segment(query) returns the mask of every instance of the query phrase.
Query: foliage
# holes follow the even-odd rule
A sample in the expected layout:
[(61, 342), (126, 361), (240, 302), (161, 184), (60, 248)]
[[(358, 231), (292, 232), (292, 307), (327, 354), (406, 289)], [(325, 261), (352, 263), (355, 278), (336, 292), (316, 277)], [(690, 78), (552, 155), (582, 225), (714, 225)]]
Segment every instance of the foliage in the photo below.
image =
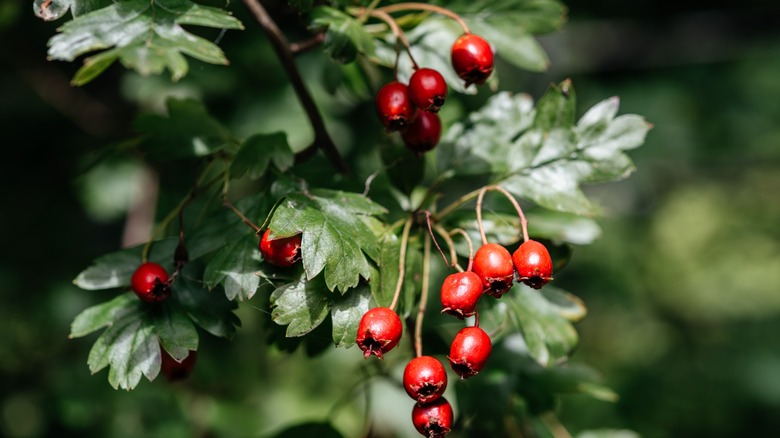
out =
[[(315, 161), (317, 167), (341, 168), (334, 155), (354, 165), (360, 154), (330, 149), (329, 135), (302, 98), (316, 136), (304, 150), (291, 148), (286, 131), (252, 132), (243, 137), (216, 117), (203, 102), (192, 98), (169, 98), (165, 114), (142, 112), (135, 119), (136, 135), (118, 149), (141, 154), (151, 164), (162, 166), (186, 165), (198, 169), (194, 183), (180, 194), (182, 200), (160, 220), (147, 244), (101, 256), (73, 281), (81, 289), (114, 291), (106, 302), (84, 309), (72, 323), (71, 337), (83, 337), (102, 330), (89, 353), (88, 366), (92, 374), (108, 368), (108, 382), (115, 388), (134, 389), (143, 377), (153, 381), (160, 371), (162, 349), (179, 362), (199, 347), (200, 332), (231, 339), (240, 323), (235, 313), (241, 301), (268, 304), (270, 320), (283, 327), (285, 336), (316, 344), (327, 329), (333, 346), (352, 347), (360, 318), (371, 307), (399, 302), (397, 313), (411, 321), (428, 293), (450, 268), (433, 259), (425, 216), (441, 230), (463, 229), (477, 241), (479, 237), (474, 212), (466, 207), (487, 184), (499, 186), (528, 205), (531, 236), (548, 242), (554, 253), (556, 272), (566, 264), (574, 246), (592, 243), (600, 232), (593, 218), (600, 209), (582, 192), (582, 185), (622, 180), (635, 169), (626, 152), (641, 145), (650, 127), (640, 115), (619, 114), (617, 97), (596, 103), (579, 118), (572, 82), (553, 84), (535, 104), (529, 95), (499, 91), (480, 108), (451, 123), (436, 150), (419, 158), (406, 151), (390, 158), (385, 152), (396, 139), (387, 134), (371, 152), (370, 178), (362, 182), (352, 174), (312, 173), (311, 157), (321, 150), (328, 159)], [(456, 390), (461, 409), (481, 410), (468, 400), (474, 391), (499, 392), (508, 409), (493, 412), (493, 422), (467, 426), (472, 433), (496, 433), (502, 414), (533, 421), (555, 410), (555, 398), (564, 393), (580, 393), (608, 401), (617, 397), (588, 369), (567, 364), (580, 339), (573, 325), (586, 316), (585, 304), (570, 293), (550, 285), (541, 292), (516, 284), (503, 299), (486, 304), (480, 316), (499, 348), (484, 381)], [(226, 10), (181, 0), (125, 0), (107, 4), (96, 2), (35, 2), (37, 14), (46, 20), (62, 18), (69, 7), (73, 15), (50, 40), (49, 58), (70, 61), (92, 52), (72, 81), (84, 86), (117, 61), (143, 75), (158, 75), (168, 68), (174, 81), (189, 72), (185, 54), (210, 64), (228, 64), (218, 45), (184, 30), (185, 24), (224, 29), (243, 29), (243, 25)], [(352, 66), (367, 88), (373, 75), (388, 73), (382, 67), (397, 67), (399, 80), (412, 71), (406, 57), (397, 54), (397, 37), (370, 11), (349, 3), (313, 7), (312, 2), (289, 2), (308, 20), (310, 31), (322, 35), (322, 50), (336, 62)], [(494, 43), (498, 55), (515, 67), (542, 71), (550, 62), (533, 36), (556, 31), (565, 19), (565, 8), (555, 0), (508, 2), (455, 2), (447, 6)], [(402, 24), (410, 43), (409, 58), (441, 71), (453, 91), (472, 93), (450, 69), (446, 49), (462, 30), (449, 18), (416, 11), (393, 19)], [(127, 291), (132, 273), (142, 260), (157, 261), (172, 273), (172, 297), (161, 304), (143, 304)], [(259, 232), (270, 229), (275, 239), (301, 235), (300, 263), (286, 269), (266, 264), (257, 246)], [(521, 243), (517, 220), (505, 205), (495, 203), (480, 225), (490, 238), (512, 249)], [(422, 336), (438, 355), (452, 332), (427, 325)], [(470, 256), (463, 242), (447, 242), (457, 257), (448, 261), (454, 266)], [(394, 169), (399, 156), (415, 164), (403, 168), (410, 178), (400, 184)], [(300, 429), (327, 430), (328, 424), (313, 423)], [(312, 356), (322, 350), (306, 344)], [(511, 409), (522, 398), (524, 409)], [(490, 86), (499, 87), (496, 73)]]

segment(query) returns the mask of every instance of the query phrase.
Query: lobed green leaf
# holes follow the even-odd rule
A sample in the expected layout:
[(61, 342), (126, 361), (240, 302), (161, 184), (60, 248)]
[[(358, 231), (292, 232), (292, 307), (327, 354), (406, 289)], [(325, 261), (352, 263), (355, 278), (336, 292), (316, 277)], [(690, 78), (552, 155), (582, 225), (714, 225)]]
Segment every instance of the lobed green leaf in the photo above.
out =
[(325, 38), (323, 44), (325, 51), (335, 60), (340, 63), (353, 62), (359, 52), (370, 57), (374, 51), (374, 39), (365, 29), (363, 24), (355, 18), (335, 8), (327, 6), (319, 6), (311, 11), (312, 27), (316, 29), (326, 29)]
[(357, 331), (361, 318), (371, 307), (372, 296), (371, 289), (368, 285), (362, 284), (357, 287), (350, 290), (342, 296), (334, 299), (331, 311), (331, 316), (333, 328), (333, 339), (336, 347), (343, 347), (348, 348), (354, 345), (357, 335)]
[(237, 178), (247, 175), (250, 179), (255, 179), (259, 178), (265, 174), (268, 167), (271, 162), (281, 171), (285, 171), (293, 165), (294, 161), (294, 155), (287, 141), (286, 133), (279, 132), (271, 134), (257, 134), (250, 137), (242, 143), (230, 167), (231, 176)]
[(228, 299), (233, 300), (237, 299), (241, 301), (251, 299), (259, 287), (260, 279), (256, 274), (259, 267), (260, 257), (255, 236), (251, 235), (228, 243), (213, 256), (207, 265), (204, 273), (203, 280), (206, 287), (211, 289), (220, 284), (224, 287), (225, 293)]
[(319, 326), (327, 316), (330, 308), (326, 290), (322, 282), (317, 280), (309, 281), (300, 278), (297, 282), (282, 285), (271, 293), (272, 318), (278, 325), (287, 325), (286, 336), (291, 337), (303, 336)]

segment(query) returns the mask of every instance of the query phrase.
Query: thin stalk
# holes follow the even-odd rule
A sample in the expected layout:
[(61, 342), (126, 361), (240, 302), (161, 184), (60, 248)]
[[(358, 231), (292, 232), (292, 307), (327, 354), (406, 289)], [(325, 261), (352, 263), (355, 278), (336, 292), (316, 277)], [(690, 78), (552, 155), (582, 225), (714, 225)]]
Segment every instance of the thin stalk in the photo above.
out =
[(454, 243), (449, 232), (448, 232), (440, 225), (437, 224), (432, 227), (443, 239), (447, 244), (449, 248), (451, 262), (447, 267), (454, 267), (460, 271), (462, 270), (457, 261), (457, 252), (456, 254)]
[(381, 8), (377, 9), (357, 8), (355, 10), (358, 16), (370, 16), (379, 19), (388, 25), (391, 31), (396, 38), (404, 47), (412, 63), (414, 69), (417, 70), (419, 67), (413, 57), (410, 44), (404, 33), (392, 16), (391, 16)]
[(402, 288), (405, 272), (405, 262), (409, 236), (410, 231), (413, 220), (411, 215), (406, 221), (402, 232), (400, 253), (399, 254), (399, 268), (398, 266), (399, 275), (396, 286), (392, 302), (389, 307), (392, 310), (394, 310), (398, 302)]
[[(426, 222), (429, 234), (432, 240), (444, 261), (446, 266), (450, 267), (451, 265), (437, 241), (434, 234), (433, 229), (431, 218), (431, 212), (426, 210), (423, 212), (426, 218)], [(453, 263), (455, 262), (455, 256), (453, 256), (454, 252), (452, 250), (452, 246), (450, 246)]]
[(376, 9), (389, 13), (416, 10), (421, 10), (433, 12), (449, 17), (457, 22), (466, 34), (471, 33), (467, 25), (460, 15), (445, 8), (430, 4), (417, 2), (405, 2), (386, 6)]
[(460, 207), (478, 196), (481, 190), (482, 189), (478, 189), (463, 195), (432, 216), (433, 220), (437, 222), (441, 221), (445, 217), (449, 214), (456, 210)]
[(474, 253), (471, 239), (467, 232), (461, 228), (456, 228), (450, 231), (450, 235), (456, 234), (462, 234), (468, 245), (469, 251), (468, 263), (466, 271), (471, 271), (473, 263), (473, 257)]
[(430, 254), (431, 250), (430, 239), (425, 239), (424, 243), (423, 266), (422, 280), (420, 300), (416, 321), (414, 337), (415, 339), (415, 351), (416, 357), (422, 356), (422, 330), (424, 315), (426, 309), (429, 289), (430, 263)]

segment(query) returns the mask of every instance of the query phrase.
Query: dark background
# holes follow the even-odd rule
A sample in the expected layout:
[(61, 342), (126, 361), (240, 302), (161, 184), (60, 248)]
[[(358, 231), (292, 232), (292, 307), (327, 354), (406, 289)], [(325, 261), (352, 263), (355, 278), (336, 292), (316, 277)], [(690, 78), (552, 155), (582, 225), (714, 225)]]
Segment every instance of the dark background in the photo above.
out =
[[(631, 153), (639, 170), (626, 181), (587, 189), (605, 208), (602, 237), (594, 245), (576, 249), (571, 265), (555, 278), (559, 285), (575, 292), (588, 304), (589, 317), (577, 325), (582, 341), (573, 361), (591, 364), (621, 397), (613, 404), (578, 396), (565, 397), (560, 406), (561, 421), (573, 432), (601, 428), (631, 429), (647, 437), (679, 436), (700, 437), (767, 436), (780, 429), (780, 206), (780, 27), (777, 19), (780, 7), (765, 1), (735, 2), (608, 1), (568, 2), (570, 18), (563, 31), (539, 38), (553, 61), (545, 74), (517, 72), (502, 64), (501, 87), (539, 97), (549, 83), (571, 78), (577, 91), (580, 112), (606, 97), (620, 95), (622, 113), (639, 113), (655, 125), (644, 146)], [(11, 437), (60, 436), (264, 436), (298, 420), (330, 418), (346, 433), (362, 428), (362, 410), (336, 403), (350, 383), (353, 356), (334, 353), (313, 360), (267, 351), (258, 336), (263, 312), (246, 305), (238, 312), (245, 324), (232, 344), (204, 337), (195, 376), (185, 385), (143, 381), (131, 394), (111, 389), (103, 372), (91, 377), (85, 362), (93, 338), (68, 340), (69, 323), (79, 311), (106, 298), (102, 292), (80, 291), (70, 281), (97, 256), (117, 249), (122, 243), (125, 210), (135, 187), (120, 183), (122, 177), (135, 178), (145, 169), (134, 159), (112, 160), (85, 173), (95, 152), (131, 132), (130, 121), (135, 109), (158, 109), (164, 93), (204, 98), (212, 112), (239, 133), (262, 118), (294, 132), (304, 122), (266, 41), (238, 1), (230, 6), (248, 30), (228, 32), (220, 43), (233, 64), (231, 70), (191, 61), (191, 75), (172, 86), (166, 76), (145, 80), (116, 66), (83, 89), (67, 85), (78, 65), (46, 61), (46, 43), (58, 24), (35, 19), (28, 1), (0, 0), (0, 118), (3, 158), (0, 201), (0, 435)], [(357, 103), (343, 110), (331, 100), (324, 106), (335, 126), (349, 126), (371, 107)], [(307, 54), (299, 60), (310, 83), (316, 83), (320, 54)], [(159, 169), (161, 180), (186, 187), (191, 178), (177, 169)], [(375, 397), (374, 410), (381, 411), (400, 396)], [(297, 17), (284, 13), (283, 22), (297, 23)]]

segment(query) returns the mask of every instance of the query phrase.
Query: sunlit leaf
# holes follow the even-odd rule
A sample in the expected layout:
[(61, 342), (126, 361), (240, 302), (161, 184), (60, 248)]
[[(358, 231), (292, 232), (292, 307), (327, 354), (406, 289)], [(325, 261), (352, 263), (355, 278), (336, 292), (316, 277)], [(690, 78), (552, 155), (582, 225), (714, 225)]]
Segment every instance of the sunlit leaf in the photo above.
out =
[(336, 347), (344, 347), (348, 348), (355, 344), (358, 326), (363, 315), (369, 310), (372, 297), (370, 288), (366, 285), (361, 285), (350, 290), (343, 296), (335, 299), (331, 310), (333, 330), (333, 339)]
[[(114, 55), (102, 58), (103, 62), (88, 59), (76, 76), (82, 84), (96, 76), (110, 64), (108, 60), (119, 59), (122, 64), (144, 75), (159, 74), (168, 69), (173, 80), (178, 80), (187, 73), (188, 65), (185, 54), (205, 62), (216, 64), (228, 64), (221, 49), (215, 43), (184, 30), (183, 25), (195, 25), (227, 29), (242, 29), (242, 24), (223, 9), (199, 5), (186, 0), (125, 0), (78, 16), (66, 23), (59, 29), (60, 33), (50, 39), (48, 55), (52, 59), (71, 61), (84, 54), (107, 49), (113, 51)], [(62, 14), (58, 9), (53, 15)]]
[(286, 336), (293, 337), (305, 335), (321, 324), (328, 314), (330, 304), (327, 297), (328, 292), (320, 280), (308, 281), (302, 279), (294, 283), (286, 284), (276, 289), (271, 295), (272, 317), (275, 322), (280, 325), (287, 325)]
[(212, 257), (208, 263), (205, 270), (203, 280), (206, 287), (212, 289), (219, 284), (223, 286), (228, 299), (233, 300), (237, 299), (241, 301), (251, 299), (259, 287), (260, 279), (256, 274), (260, 264), (256, 236), (250, 235), (237, 240), (229, 242)]
[(323, 44), (326, 52), (336, 61), (342, 63), (352, 62), (359, 52), (370, 57), (374, 50), (374, 41), (370, 34), (365, 31), (363, 24), (354, 17), (334, 8), (327, 6), (320, 6), (311, 11), (313, 29), (326, 29), (325, 38)]

